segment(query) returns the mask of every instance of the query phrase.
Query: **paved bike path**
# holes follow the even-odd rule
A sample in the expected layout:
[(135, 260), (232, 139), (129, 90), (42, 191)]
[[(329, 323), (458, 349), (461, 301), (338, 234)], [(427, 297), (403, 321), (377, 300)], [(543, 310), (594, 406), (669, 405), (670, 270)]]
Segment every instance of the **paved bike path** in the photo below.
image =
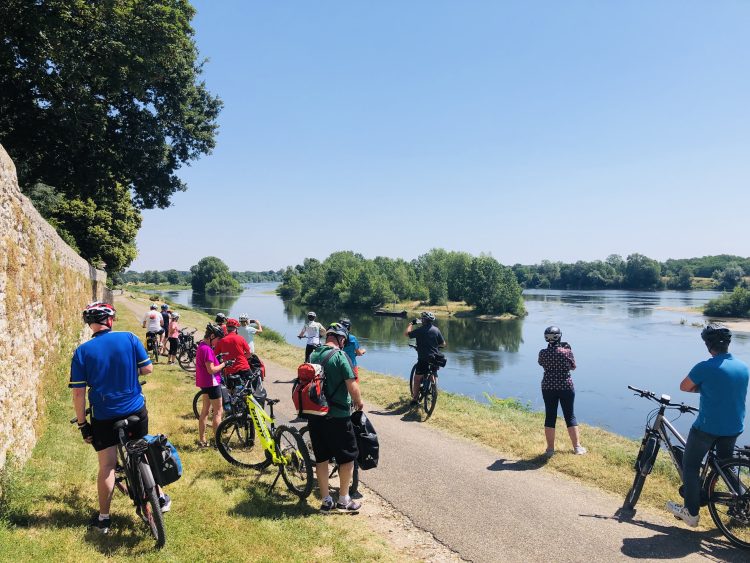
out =
[[(676, 520), (642, 508), (630, 522), (622, 522), (614, 515), (622, 503), (622, 499), (541, 468), (537, 468), (462, 439), (456, 438), (422, 423), (402, 420), (402, 414), (390, 414), (369, 403), (364, 396), (366, 408), (379, 434), (382, 458), (377, 469), (359, 473), (362, 482), (407, 516), (418, 526), (430, 532), (441, 542), (471, 561), (516, 561), (563, 562), (677, 559), (683, 561), (749, 561), (748, 555), (727, 543), (718, 531), (696, 532), (684, 528)], [(281, 399), (279, 414), (291, 418), (290, 383), (296, 375), (293, 371), (267, 361), (266, 385), (270, 396)]]

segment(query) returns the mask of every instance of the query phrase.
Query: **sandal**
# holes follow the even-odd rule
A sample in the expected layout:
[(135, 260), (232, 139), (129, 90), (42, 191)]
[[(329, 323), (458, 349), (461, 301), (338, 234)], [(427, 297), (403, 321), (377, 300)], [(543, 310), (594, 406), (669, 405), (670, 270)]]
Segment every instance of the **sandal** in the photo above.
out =
[(200, 448), (207, 448), (209, 447), (209, 443), (206, 441), (200, 441), (200, 439), (197, 443), (197, 446)]

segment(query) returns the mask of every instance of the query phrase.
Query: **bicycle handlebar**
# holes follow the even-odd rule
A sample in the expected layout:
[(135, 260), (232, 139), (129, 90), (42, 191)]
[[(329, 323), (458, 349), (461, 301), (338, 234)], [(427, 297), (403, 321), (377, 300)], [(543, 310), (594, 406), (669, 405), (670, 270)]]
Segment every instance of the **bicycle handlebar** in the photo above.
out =
[(683, 403), (672, 403), (671, 398), (667, 395), (662, 395), (661, 397), (657, 397), (653, 392), (636, 388), (632, 386), (628, 385), (628, 389), (632, 390), (641, 397), (658, 402), (666, 407), (678, 409), (682, 413), (696, 413), (700, 410)]

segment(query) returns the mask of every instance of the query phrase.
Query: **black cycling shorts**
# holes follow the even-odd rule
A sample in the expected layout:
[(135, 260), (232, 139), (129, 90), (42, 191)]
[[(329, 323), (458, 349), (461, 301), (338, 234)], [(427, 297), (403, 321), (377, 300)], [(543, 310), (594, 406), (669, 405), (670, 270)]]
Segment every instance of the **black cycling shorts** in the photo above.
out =
[(419, 375), (427, 375), (429, 372), (429, 365), (430, 363), (428, 359), (419, 359), (416, 364), (416, 368), (415, 373)]
[(140, 438), (148, 434), (148, 412), (145, 404), (142, 409), (119, 418), (104, 420), (99, 420), (92, 417), (91, 422), (93, 442), (94, 450), (100, 451), (118, 444), (118, 436), (114, 430), (114, 425), (117, 421), (125, 419), (132, 415), (136, 415), (141, 419), (136, 425), (130, 425), (125, 429), (128, 440)]
[(308, 423), (312, 445), (315, 456), (316, 462), (330, 461), (334, 457), (339, 465), (356, 460), (359, 455), (356, 438), (350, 417), (343, 418), (311, 417)]
[(148, 338), (153, 335), (160, 335), (164, 334), (164, 329), (161, 329), (157, 331), (147, 331), (146, 336), (146, 338)]
[(209, 387), (202, 387), (201, 390), (212, 400), (218, 399), (222, 397), (221, 390), (221, 386), (219, 385)]
[(169, 340), (169, 355), (174, 356), (176, 356), (178, 350), (179, 344), (178, 338), (174, 337), (170, 337)]

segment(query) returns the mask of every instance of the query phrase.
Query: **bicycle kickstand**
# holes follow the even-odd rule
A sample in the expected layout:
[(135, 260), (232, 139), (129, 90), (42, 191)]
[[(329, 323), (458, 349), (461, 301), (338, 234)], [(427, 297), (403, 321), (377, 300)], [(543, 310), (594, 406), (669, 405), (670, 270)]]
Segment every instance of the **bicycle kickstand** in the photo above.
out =
[(273, 481), (268, 490), (268, 494), (270, 494), (273, 490), (276, 484), (281, 476), (282, 470), (280, 465), (276, 476)]

